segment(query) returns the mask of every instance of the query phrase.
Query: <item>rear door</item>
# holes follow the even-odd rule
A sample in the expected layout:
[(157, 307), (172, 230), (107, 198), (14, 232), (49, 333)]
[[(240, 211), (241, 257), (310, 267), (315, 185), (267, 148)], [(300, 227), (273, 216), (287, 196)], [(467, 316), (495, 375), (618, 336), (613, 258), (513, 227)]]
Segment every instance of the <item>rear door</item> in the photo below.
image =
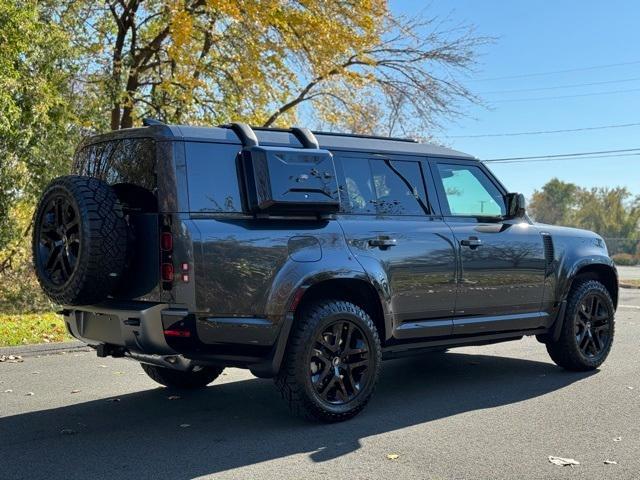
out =
[(533, 225), (523, 220), (503, 220), (506, 211), (503, 188), (497, 183), (483, 165), (476, 161), (442, 159), (431, 163), (443, 215), (454, 234), (460, 261), (459, 289), (455, 307), (454, 334), (473, 334), (493, 331), (516, 330), (540, 327), (547, 322), (546, 314), (541, 312), (545, 270), (545, 261), (542, 237)]
[(386, 296), (392, 312), (393, 336), (397, 338), (414, 338), (450, 335), (456, 290), (456, 264), (454, 240), (450, 229), (437, 214), (430, 202), (428, 192), (435, 196), (433, 184), (423, 178), (423, 173), (429, 166), (418, 157), (385, 156), (372, 154), (335, 154), (341, 187), (343, 211), (339, 219), (352, 252)]

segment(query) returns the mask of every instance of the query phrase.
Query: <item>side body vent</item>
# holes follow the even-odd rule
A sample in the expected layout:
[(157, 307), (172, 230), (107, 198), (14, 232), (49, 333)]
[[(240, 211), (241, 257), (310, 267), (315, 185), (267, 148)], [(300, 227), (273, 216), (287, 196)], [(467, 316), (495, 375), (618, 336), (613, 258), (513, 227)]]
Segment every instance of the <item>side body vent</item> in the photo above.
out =
[(549, 275), (553, 270), (553, 265), (555, 254), (553, 240), (550, 234), (546, 232), (541, 233), (543, 241), (544, 248), (545, 264), (545, 275)]

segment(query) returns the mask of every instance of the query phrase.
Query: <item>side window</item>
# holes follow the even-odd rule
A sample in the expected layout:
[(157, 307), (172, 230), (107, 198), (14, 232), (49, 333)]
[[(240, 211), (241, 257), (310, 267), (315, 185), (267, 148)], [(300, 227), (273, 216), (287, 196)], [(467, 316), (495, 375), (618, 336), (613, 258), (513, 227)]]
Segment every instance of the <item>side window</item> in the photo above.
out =
[(380, 160), (371, 160), (378, 213), (384, 215), (420, 215), (430, 213), (426, 210), (426, 195), (419, 162)]
[(361, 158), (350, 158), (342, 157), (341, 162), (344, 175), (343, 190), (343, 200), (346, 204), (350, 213), (389, 215), (423, 215), (429, 212), (425, 188), (420, 163), (415, 161), (403, 161)]
[(505, 216), (506, 210), (502, 194), (486, 175), (479, 167), (471, 165), (448, 164), (438, 163), (438, 168), (450, 214), (460, 216)]
[(86, 146), (77, 152), (74, 161), (74, 171), (80, 175), (94, 176), (103, 180), (110, 184), (129, 183), (145, 188), (150, 191), (155, 192), (156, 186), (156, 146), (154, 140), (147, 138), (129, 138), (125, 139), (107, 141)]
[(239, 150), (239, 146), (210, 143), (186, 142), (185, 148), (187, 167), (189, 200), (190, 210), (194, 212), (242, 212), (242, 206), (236, 162), (236, 157)]
[(376, 214), (375, 198), (373, 191), (373, 184), (369, 160), (365, 158), (342, 158), (342, 166), (345, 180), (343, 188), (346, 190), (346, 202), (351, 213), (366, 214)]

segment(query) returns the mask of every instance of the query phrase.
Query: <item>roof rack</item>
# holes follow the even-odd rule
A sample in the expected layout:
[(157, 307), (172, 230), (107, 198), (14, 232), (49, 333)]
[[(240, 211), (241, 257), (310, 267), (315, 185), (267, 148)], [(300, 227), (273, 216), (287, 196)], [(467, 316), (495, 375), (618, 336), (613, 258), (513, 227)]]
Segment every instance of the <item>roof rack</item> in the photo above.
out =
[(252, 127), (245, 123), (237, 122), (219, 125), (219, 127), (232, 129), (240, 139), (243, 146), (258, 146), (259, 144), (257, 137), (254, 130), (263, 131), (274, 131), (292, 133), (300, 142), (304, 148), (315, 149), (319, 149), (319, 143), (315, 135), (320, 135), (359, 138), (387, 140), (411, 143), (419, 143), (417, 139), (409, 138), (391, 137), (371, 135), (317, 131), (312, 131), (307, 128), (301, 127), (286, 128), (268, 127)]
[[(372, 135), (349, 133), (318, 131), (314, 130), (309, 132), (318, 135), (334, 136), (347, 137), (364, 138), (385, 140), (396, 141), (400, 141), (410, 143), (421, 143), (416, 138), (396, 137)], [(255, 127), (254, 125), (253, 130), (264, 131), (271, 131), (288, 132), (293, 133), (294, 128), (266, 127)]]
[[(240, 139), (243, 146), (258, 146), (259, 142), (253, 128), (247, 124), (239, 122), (232, 122), (232, 123), (220, 125), (221, 128), (229, 128), (233, 130)], [(302, 127), (295, 127), (290, 129), (276, 129), (279, 130), (286, 131), (292, 133), (300, 142), (305, 149), (319, 149), (319, 143), (315, 136), (309, 129)]]
[(240, 122), (232, 122), (232, 123), (220, 125), (221, 128), (229, 128), (233, 130), (239, 138), (241, 142), (244, 147), (249, 147), (258, 146), (259, 142), (253, 130), (248, 124)]
[(315, 136), (309, 129), (302, 127), (294, 127), (289, 130), (293, 133), (303, 146), (303, 148), (312, 149), (319, 149), (319, 143)]

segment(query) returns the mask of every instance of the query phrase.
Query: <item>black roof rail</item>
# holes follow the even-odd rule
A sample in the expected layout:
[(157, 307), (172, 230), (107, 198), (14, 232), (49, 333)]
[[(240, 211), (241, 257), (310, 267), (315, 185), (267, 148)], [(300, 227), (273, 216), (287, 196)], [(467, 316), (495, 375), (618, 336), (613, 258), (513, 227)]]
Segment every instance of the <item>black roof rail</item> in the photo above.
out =
[(294, 127), (289, 129), (300, 142), (304, 148), (311, 149), (319, 149), (319, 143), (317, 139), (313, 133), (309, 129), (302, 127)]
[(417, 139), (404, 137), (396, 137), (384, 136), (372, 135), (349, 133), (330, 132), (318, 131), (312, 132), (317, 135), (337, 136), (342, 137), (350, 137), (361, 138), (376, 139), (394, 141), (398, 141), (412, 143), (420, 143)]
[(232, 123), (220, 125), (220, 127), (225, 128), (229, 128), (233, 130), (239, 138), (243, 146), (247, 147), (258, 146), (259, 144), (257, 137), (254, 131), (248, 124), (240, 122), (232, 122)]
[(143, 124), (143, 126), (151, 126), (162, 125), (166, 125), (165, 123), (159, 120), (152, 118), (143, 118), (142, 122)]

